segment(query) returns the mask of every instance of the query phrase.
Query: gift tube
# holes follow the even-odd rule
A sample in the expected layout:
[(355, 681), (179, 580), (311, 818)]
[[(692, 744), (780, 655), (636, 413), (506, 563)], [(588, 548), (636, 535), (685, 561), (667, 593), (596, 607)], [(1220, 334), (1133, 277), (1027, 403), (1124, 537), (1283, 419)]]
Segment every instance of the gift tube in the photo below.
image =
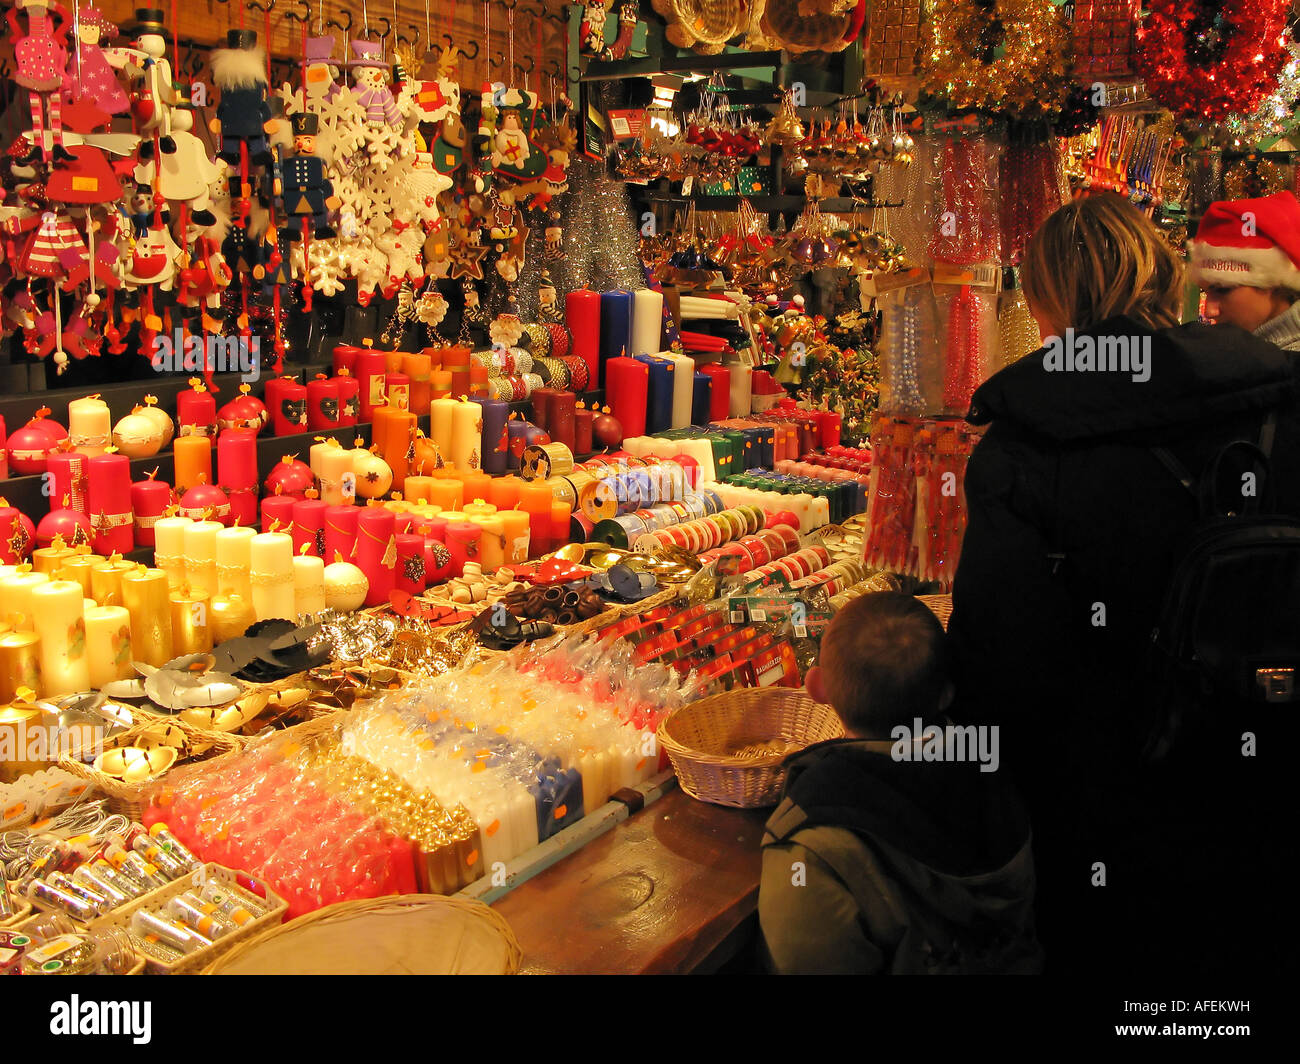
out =
[(566, 299), (566, 324), (572, 339), (571, 354), (583, 359), (588, 368), (590, 387), (600, 387), (601, 296), (585, 288), (567, 294)]
[(437, 399), (450, 397), (452, 381), (452, 375), (450, 370), (438, 368), (432, 371), (430, 379), (430, 395), (431, 403)]
[(323, 558), (325, 517), (330, 505), (319, 499), (307, 499), (294, 502), (292, 516), (293, 526), (290, 533), (294, 542), (295, 556), (300, 556), (306, 546), (308, 554)]
[(359, 405), (358, 420), (362, 423), (372, 421), (374, 410), (385, 405), (386, 366), (385, 353), (368, 349), (362, 351), (357, 355), (353, 373), (359, 385)]
[(254, 610), (258, 620), (277, 618), (291, 620), (296, 618), (294, 607), (293, 546), (291, 537), (285, 533), (261, 533), (250, 540), (250, 578)]
[(99, 454), (87, 460), (88, 475), (87, 494), (88, 511), (94, 531), (93, 541), (96, 552), (105, 554), (130, 552), (134, 545), (133, 518), (131, 503), (130, 461), (124, 454)]
[(314, 616), (326, 609), (325, 600), (324, 562), (321, 558), (300, 553), (292, 558), (293, 569), (294, 607), (297, 616)]
[(248, 429), (227, 429), (217, 439), (217, 465), (219, 486), (228, 494), (232, 522), (252, 526), (257, 521), (259, 483), (257, 457), (257, 433)]
[(90, 597), (100, 606), (121, 605), (123, 601), (122, 577), (127, 572), (132, 571), (136, 568), (135, 564), (115, 555), (107, 559), (96, 562), (90, 569)]
[(315, 379), (306, 383), (306, 404), (307, 428), (312, 431), (335, 429), (340, 426), (340, 393), (338, 380), (319, 375)]
[(360, 384), (354, 377), (346, 375), (337, 376), (339, 392), (339, 426), (344, 427), (354, 426), (358, 423), (359, 413), (359, 398)]
[(46, 464), (48, 479), (49, 497), (53, 500), (66, 500), (66, 508), (87, 514), (87, 455), (77, 451), (56, 451), (49, 453)]
[(502, 530), (505, 541), (505, 564), (522, 563), (528, 561), (530, 537), (530, 516), (526, 511), (515, 509), (504, 509), (497, 512), (502, 525)]
[(251, 601), (251, 585), (249, 580), (251, 552), (251, 540), (257, 533), (255, 528), (237, 526), (230, 528), (223, 528), (216, 533), (215, 552), (217, 585), (216, 594), (237, 594), (247, 601)]
[(381, 507), (366, 507), (357, 520), (356, 548), (353, 562), (366, 576), (370, 584), (364, 604), (369, 607), (386, 603), (395, 585), (397, 554), (394, 528), (395, 522), (393, 513)]
[(331, 506), (350, 505), (354, 501), (356, 481), (354, 470), (354, 456), (351, 450), (340, 447), (329, 448), (320, 453), (318, 460), (319, 466), (320, 499)]
[(0, 703), (10, 703), (15, 699), (20, 688), (27, 688), (39, 696), (44, 694), (40, 674), (40, 640), (33, 631), (9, 631), (0, 633)]
[(83, 589), (76, 582), (64, 580), (42, 582), (31, 590), (31, 607), (33, 614), (33, 629), (40, 641), (40, 665), (44, 696), (52, 697), (84, 691), (90, 687), (89, 669), (86, 654), (86, 639)]
[(306, 386), (294, 380), (281, 379), (274, 403), (269, 405), (274, 434), (280, 436), (306, 432), (309, 423), (307, 410), (308, 394)]
[(463, 574), (465, 563), (471, 561), (478, 562), (480, 557), (480, 546), (483, 530), (473, 522), (459, 521), (448, 522), (444, 534), (444, 541), (452, 559), (450, 575), (457, 578)]
[(395, 588), (416, 596), (426, 589), (426, 573), (425, 540), (423, 536), (407, 533), (397, 533), (395, 537), (397, 553), (397, 564), (395, 572)]
[(170, 592), (170, 604), (169, 609), (172, 632), (173, 651), (177, 656), (207, 652), (212, 648), (213, 642), (209, 616), (211, 593), (203, 589), (183, 588)]
[(224, 527), (219, 521), (194, 521), (183, 530), (183, 549), (185, 557), (185, 582), (196, 592), (202, 591), (210, 595), (218, 590), (216, 561), (217, 537)]
[(133, 514), (134, 542), (137, 547), (155, 547), (155, 525), (167, 508), (173, 504), (175, 498), (171, 485), (164, 481), (155, 479), (156, 468), (146, 480), (138, 481), (131, 485), (130, 494)]
[(97, 395), (68, 402), (68, 438), (75, 451), (88, 457), (102, 455), (111, 442), (111, 414), (107, 403)]
[(191, 380), (191, 390), (179, 393), (177, 397), (177, 413), (178, 437), (192, 436), (215, 437), (217, 428), (217, 407), (215, 397), (198, 380)]
[(359, 507), (348, 505), (328, 507), (325, 514), (325, 560), (328, 564), (340, 559), (350, 561), (354, 552), (357, 534), (358, 521), (361, 511)]
[(482, 423), (481, 444), (482, 467), (485, 472), (492, 474), (506, 473), (509, 438), (506, 426), (509, 413), (509, 404), (503, 400), (488, 398), (479, 398), (474, 400), (480, 406)]
[(644, 289), (633, 292), (632, 329), (632, 341), (628, 352), (633, 355), (654, 354), (660, 350), (664, 298), (662, 292)]
[(432, 360), (429, 354), (404, 353), (401, 360), (401, 372), (409, 378), (409, 408), (412, 413), (421, 416), (428, 414), (431, 400), (431, 386)]
[(645, 435), (649, 370), (646, 365), (631, 358), (614, 358), (605, 363), (606, 385), (606, 398), (612, 414), (621, 424), (625, 437)]
[(170, 619), (170, 591), (167, 574), (160, 569), (149, 569), (141, 566), (134, 572), (125, 574), (123, 578), (124, 603), (130, 617), (131, 639), (132, 649), (136, 659), (159, 668), (174, 657)]
[(210, 439), (205, 436), (179, 436), (173, 442), (173, 454), (176, 492), (179, 497), (196, 484), (213, 484), (212, 469), (212, 444)]
[(468, 400), (456, 402), (452, 418), (452, 434), (449, 454), (452, 463), (457, 471), (465, 472), (481, 470), (482, 413), (478, 404)]
[[(602, 293), (600, 299), (600, 336), (599, 349), (601, 366), (605, 367), (611, 359), (623, 356), (630, 352), (632, 338), (631, 334), (633, 293), (621, 289)], [(602, 376), (601, 380), (608, 384), (608, 379)]]

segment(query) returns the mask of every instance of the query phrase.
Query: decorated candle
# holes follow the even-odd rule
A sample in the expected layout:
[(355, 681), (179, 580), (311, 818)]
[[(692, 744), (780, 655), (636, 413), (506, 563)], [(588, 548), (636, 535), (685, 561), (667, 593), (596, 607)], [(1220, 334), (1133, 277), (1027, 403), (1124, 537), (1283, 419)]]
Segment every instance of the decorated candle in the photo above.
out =
[(367, 349), (358, 353), (353, 373), (359, 385), (358, 421), (364, 423), (372, 420), (374, 410), (385, 405), (385, 387), (386, 365), (384, 352)]
[(111, 416), (108, 404), (97, 395), (69, 402), (68, 407), (68, 439), (75, 450), (88, 457), (102, 454), (111, 442)]
[(31, 594), (34, 630), (40, 641), (40, 658), (43, 690), (47, 698), (88, 690), (90, 686), (89, 668), (86, 653), (86, 634), (84, 616), (84, 594), (80, 585), (72, 581), (48, 581), (33, 588)]
[(401, 372), (401, 367), (403, 354), (400, 350), (384, 351), (386, 376)]
[(451, 576), (458, 577), (463, 574), (465, 564), (470, 561), (478, 562), (480, 557), (480, 547), (482, 535), (482, 529), (474, 523), (465, 521), (454, 521), (447, 524), (443, 539), (452, 559)]
[(346, 612), (360, 608), (363, 604), (368, 590), (368, 582), (366, 576), (357, 566), (345, 561), (335, 561), (325, 567), (325, 596), (327, 608)]
[(340, 426), (340, 392), (338, 380), (319, 375), (306, 384), (306, 402), (307, 426), (309, 430), (316, 431), (336, 428)]
[(192, 436), (215, 437), (217, 422), (217, 406), (215, 398), (197, 378), (191, 378), (191, 390), (179, 393), (177, 397), (177, 423), (179, 427), (179, 437)]
[(324, 559), (328, 564), (340, 557), (344, 560), (350, 560), (353, 554), (357, 533), (357, 523), (362, 509), (353, 505), (329, 506), (325, 513), (325, 550)]
[(221, 432), (217, 442), (218, 483), (227, 495), (232, 521), (247, 525), (254, 525), (257, 519), (259, 482), (257, 458), (257, 434), (250, 429), (229, 429)]
[(213, 637), (210, 620), (210, 591), (183, 587), (170, 593), (169, 615), (172, 631), (173, 651), (176, 656), (208, 652), (213, 646)]
[(258, 533), (254, 527), (238, 527), (222, 528), (216, 535), (216, 564), (218, 597), (222, 594), (236, 594), (251, 603), (250, 563), (252, 538)]
[(294, 380), (282, 379), (274, 406), (270, 408), (273, 430), (277, 437), (306, 431), (308, 426), (307, 404), (308, 394), (306, 386)]
[(409, 410), (418, 416), (428, 414), (431, 400), (431, 388), (432, 360), (429, 354), (404, 353), (401, 360), (401, 371), (409, 378)]
[(458, 401), (453, 411), (451, 444), (449, 453), (451, 462), (458, 471), (464, 472), (481, 470), (482, 413), (478, 404), (468, 400)]
[(277, 618), (295, 620), (294, 607), (293, 545), (291, 537), (285, 533), (263, 533), (255, 536), (250, 542), (250, 577), (254, 610), (258, 620)]
[(107, 559), (101, 559), (90, 567), (90, 596), (99, 606), (122, 605), (124, 598), (122, 582), (124, 574), (135, 570), (136, 564), (128, 561), (116, 554)]
[(43, 694), (40, 673), (40, 641), (33, 631), (8, 631), (0, 633), (0, 703), (12, 702), (19, 688), (27, 688), (39, 695)]
[(397, 558), (393, 512), (379, 507), (366, 507), (357, 520), (356, 548), (353, 560), (366, 576), (369, 584), (365, 606), (375, 606), (387, 602), (394, 587)]
[(452, 375), (450, 370), (440, 368), (432, 371), (430, 379), (430, 401), (450, 397), (452, 381)]
[(243, 636), (248, 628), (255, 623), (256, 619), (251, 600), (251, 591), (248, 595), (237, 593), (223, 593), (213, 597), (210, 603), (210, 622), (214, 646), (230, 639)]
[(152, 569), (141, 566), (132, 572), (123, 575), (124, 604), (130, 616), (132, 649), (136, 659), (158, 668), (174, 657), (170, 621), (170, 592), (167, 574), (160, 569)]
[(325, 580), (324, 576), (325, 564), (321, 558), (298, 553), (293, 559), (294, 594), (295, 610), (298, 615), (315, 615), (325, 610)]
[(480, 547), (480, 563), (484, 572), (490, 573), (500, 568), (508, 559), (506, 548), (505, 527), (501, 517), (494, 513), (473, 514), (473, 523), (481, 528)]
[(293, 512), (294, 506), (298, 500), (294, 496), (284, 495), (273, 495), (262, 500), (261, 507), (261, 532), (269, 532), (273, 531), (290, 532), (293, 524)]
[(173, 451), (176, 493), (181, 496), (190, 488), (201, 483), (210, 484), (214, 483), (212, 473), (212, 443), (206, 436), (180, 436), (174, 442)]
[(336, 377), (338, 383), (339, 399), (339, 425), (344, 427), (357, 425), (359, 416), (359, 400), (360, 384), (355, 378), (349, 375), (340, 375)]
[(663, 305), (663, 293), (649, 289), (642, 289), (633, 293), (632, 339), (628, 352), (634, 355), (657, 353), (660, 349)]
[(482, 468), (486, 473), (498, 474), (506, 472), (509, 441), (506, 425), (509, 414), (509, 404), (501, 399), (481, 398), (474, 401), (481, 407), (482, 423)]
[[(385, 391), (387, 404), (390, 408), (403, 411), (410, 411), (410, 379), (405, 373), (390, 370), (386, 375)], [(401, 352), (392, 352), (399, 356), (398, 361), (400, 365)]]
[(110, 553), (129, 553), (134, 547), (133, 519), (131, 503), (130, 461), (124, 454), (101, 454), (87, 459), (88, 476), (87, 495), (88, 512), (94, 530), (93, 543), (97, 552)]
[(154, 526), (169, 506), (173, 504), (175, 498), (171, 485), (165, 481), (156, 479), (157, 468), (149, 474), (147, 479), (133, 483), (130, 490), (134, 527), (134, 542), (137, 547), (153, 547), (155, 543)]
[(17, 629), (29, 631), (34, 629), (32, 594), (36, 588), (50, 582), (50, 577), (43, 573), (20, 570), (0, 579), (0, 619), (7, 617), (11, 619)]
[(54, 500), (66, 500), (66, 507), (83, 513), (87, 512), (87, 455), (78, 451), (68, 450), (55, 450), (50, 453), (46, 462), (46, 472), (49, 476), (49, 497)]
[(224, 527), (219, 521), (202, 520), (193, 522), (183, 530), (183, 544), (185, 563), (186, 581), (195, 592), (203, 591), (211, 595), (218, 591), (217, 562), (217, 537)]
[(432, 400), (430, 410), (430, 436), (434, 441), (445, 460), (449, 460), (452, 452), (453, 424), (454, 414), (460, 405), (458, 400), (447, 397)]
[(611, 359), (605, 364), (606, 380), (606, 398), (612, 414), (622, 426), (625, 437), (645, 435), (649, 369), (645, 364), (634, 359), (617, 357)]
[(376, 411), (374, 439), (380, 446), (380, 453), (392, 470), (392, 490), (402, 490), (408, 470), (418, 424), (416, 415), (404, 409), (388, 407), (384, 421), (380, 421), (381, 411)]
[(514, 509), (499, 510), (498, 516), (501, 521), (506, 542), (506, 564), (526, 562), (528, 558), (530, 535), (529, 514), (522, 510)]
[(427, 586), (425, 547), (424, 537), (408, 533), (396, 533), (397, 563), (395, 574), (395, 588), (413, 594), (421, 594)]
[(306, 499), (295, 502), (292, 515), (293, 525), (291, 532), (294, 543), (295, 556), (301, 555), (305, 545), (309, 553), (319, 558), (324, 556), (324, 539), (325, 517), (330, 505), (319, 499)]
[(583, 359), (588, 368), (589, 387), (595, 388), (600, 386), (601, 296), (585, 288), (571, 292), (566, 297), (566, 325), (572, 337), (571, 354)]
[[(35, 530), (35, 544), (39, 547), (49, 547), (58, 537), (70, 546), (90, 546), (93, 539), (93, 530), (90, 518), (85, 513), (66, 508), (53, 509), (41, 519)], [(19, 517), (19, 536), (14, 530), (12, 517), (6, 522), (0, 523), (0, 529), (8, 525), (9, 535), (8, 554), (26, 537), (26, 519)]]
[(352, 503), (356, 493), (356, 477), (354, 471), (354, 457), (352, 451), (340, 445), (326, 449), (318, 455), (316, 472), (320, 482), (320, 499), (332, 506)]

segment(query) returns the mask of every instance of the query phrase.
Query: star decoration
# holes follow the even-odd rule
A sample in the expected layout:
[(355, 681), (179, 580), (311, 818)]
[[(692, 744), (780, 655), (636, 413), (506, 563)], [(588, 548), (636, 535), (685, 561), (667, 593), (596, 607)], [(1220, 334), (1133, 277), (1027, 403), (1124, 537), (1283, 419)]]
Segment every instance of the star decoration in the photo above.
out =
[(481, 261), (488, 251), (487, 246), (468, 242), (457, 244), (451, 255), (452, 261), (452, 278), (482, 280), (484, 276), (483, 266)]

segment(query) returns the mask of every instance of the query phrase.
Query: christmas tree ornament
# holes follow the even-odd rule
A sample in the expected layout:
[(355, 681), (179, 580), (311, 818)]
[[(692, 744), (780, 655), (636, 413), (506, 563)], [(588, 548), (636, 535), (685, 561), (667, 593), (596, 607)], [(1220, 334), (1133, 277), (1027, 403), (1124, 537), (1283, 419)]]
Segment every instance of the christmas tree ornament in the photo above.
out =
[(215, 117), (210, 124), (211, 131), (221, 137), (219, 157), (237, 169), (238, 195), (234, 224), (241, 229), (247, 225), (252, 197), (252, 167), (268, 165), (272, 160), (268, 137), (278, 129), (278, 121), (273, 118), (268, 96), (266, 52), (258, 46), (256, 32), (240, 29), (228, 30), (226, 47), (213, 51), (211, 61), (213, 80), (220, 94)]
[(48, 163), (54, 160), (67, 161), (70, 157), (64, 146), (62, 118), (62, 88), (68, 62), (67, 37), (70, 26), (69, 12), (59, 3), (42, 0), (18, 0), (6, 13), (15, 64), (13, 81), (27, 92), (34, 146), (27, 162), (39, 158)]

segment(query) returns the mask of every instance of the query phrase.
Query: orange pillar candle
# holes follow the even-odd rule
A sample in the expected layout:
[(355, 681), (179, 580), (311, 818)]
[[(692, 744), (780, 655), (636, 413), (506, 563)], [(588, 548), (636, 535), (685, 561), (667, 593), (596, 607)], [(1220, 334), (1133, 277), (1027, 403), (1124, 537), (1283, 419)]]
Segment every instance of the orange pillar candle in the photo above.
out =
[(482, 533), (480, 544), (480, 562), (485, 573), (491, 573), (498, 569), (509, 560), (506, 550), (505, 526), (501, 518), (494, 513), (479, 513), (472, 516), (473, 522), (481, 527)]
[(170, 590), (167, 573), (160, 569), (150, 569), (140, 565), (135, 572), (123, 574), (124, 604), (130, 617), (132, 649), (137, 659), (158, 668), (174, 657), (173, 650), (170, 607)]
[(498, 516), (502, 523), (506, 544), (506, 563), (521, 563), (527, 561), (529, 552), (530, 533), (529, 514), (521, 509), (499, 510)]
[(385, 369), (385, 373), (398, 373), (402, 371), (402, 361), (405, 356), (403, 352), (397, 350), (384, 353)]
[(551, 507), (551, 524), (550, 533), (553, 550), (567, 543), (569, 539), (569, 533), (572, 510), (570, 504), (566, 501), (553, 499)]
[(491, 503), (499, 510), (506, 510), (514, 508), (518, 501), (521, 481), (517, 476), (491, 477), (487, 487), (486, 501)]
[(445, 476), (434, 480), (430, 490), (430, 503), (445, 511), (458, 511), (463, 503), (463, 486), (460, 480), (452, 476)]
[(173, 449), (176, 491), (178, 496), (197, 484), (213, 484), (212, 469), (212, 443), (206, 436), (189, 435), (177, 437), (174, 442)]
[(91, 579), (91, 571), (106, 559), (101, 555), (86, 553), (80, 553), (64, 560), (51, 579), (66, 580), (71, 580), (80, 584), (83, 590), (83, 597), (93, 598), (93, 591)]
[(452, 378), (451, 370), (441, 369), (436, 369), (431, 372), (430, 381), (430, 396), (431, 402), (438, 399), (450, 397)]
[(432, 485), (436, 482), (432, 476), (407, 476), (404, 483), (403, 492), (405, 499), (413, 503), (428, 502), (432, 501)]
[(408, 376), (410, 384), (409, 397), (409, 410), (418, 416), (428, 414), (431, 400), (431, 386), (432, 360), (429, 354), (403, 354), (401, 362), (401, 371)]
[(519, 504), (520, 508), (529, 514), (530, 534), (530, 555), (535, 558), (550, 550), (551, 510), (553, 499), (552, 493), (548, 485), (542, 481), (521, 482)]
[(463, 487), (463, 503), (467, 504), (476, 501), (488, 501), (488, 496), (492, 479), (488, 474), (470, 472), (461, 476)]

